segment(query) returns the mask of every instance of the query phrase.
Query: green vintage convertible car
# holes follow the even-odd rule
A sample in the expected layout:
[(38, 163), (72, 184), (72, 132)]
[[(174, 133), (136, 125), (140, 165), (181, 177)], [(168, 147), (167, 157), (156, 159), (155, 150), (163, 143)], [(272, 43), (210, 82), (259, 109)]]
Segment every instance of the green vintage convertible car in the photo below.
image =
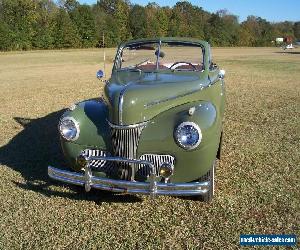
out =
[[(53, 179), (68, 183), (84, 186), (87, 192), (92, 188), (118, 192), (138, 194), (186, 196), (195, 196), (204, 201), (211, 201), (214, 191), (215, 161), (219, 158), (222, 140), (222, 124), (225, 94), (224, 79), (225, 72), (212, 62), (210, 46), (207, 42), (194, 39), (178, 38), (155, 38), (130, 41), (120, 45), (115, 56), (111, 77), (105, 84), (102, 98), (85, 101), (75, 104), (64, 113), (59, 122), (59, 130), (63, 152), (72, 170), (64, 170), (48, 166), (48, 175)], [(100, 70), (96, 73), (98, 78), (104, 77), (104, 72)]]

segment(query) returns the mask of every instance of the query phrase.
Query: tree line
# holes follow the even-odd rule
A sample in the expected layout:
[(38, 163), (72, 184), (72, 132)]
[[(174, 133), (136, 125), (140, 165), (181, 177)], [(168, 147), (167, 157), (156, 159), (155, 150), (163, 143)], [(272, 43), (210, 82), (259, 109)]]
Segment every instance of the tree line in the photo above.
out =
[(300, 22), (282, 22), (272, 23), (262, 18), (249, 15), (246, 21), (239, 23), (238, 17), (225, 10), (221, 10), (215, 13), (210, 13), (186, 1), (179, 1), (172, 7), (162, 7), (153, 2), (145, 6), (133, 4), (128, 0), (98, 0), (96, 4), (90, 5), (81, 4), (75, 0), (60, 0), (55, 2), (51, 0), (0, 0), (0, 50), (4, 51), (15, 50), (46, 49), (77, 48), (102, 47), (113, 47), (126, 40), (147, 37), (172, 36), (193, 37), (209, 41), (214, 46), (271, 46), (276, 37), (282, 37), (289, 36), (300, 39)]

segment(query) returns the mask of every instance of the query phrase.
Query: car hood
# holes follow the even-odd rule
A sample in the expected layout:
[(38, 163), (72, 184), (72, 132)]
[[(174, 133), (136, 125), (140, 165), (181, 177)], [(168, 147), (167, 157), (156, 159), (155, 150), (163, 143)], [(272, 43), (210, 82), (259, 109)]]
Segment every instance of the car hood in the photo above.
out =
[(177, 106), (186, 102), (186, 96), (190, 96), (196, 93), (210, 82), (206, 74), (197, 72), (175, 72), (165, 73), (155, 72), (151, 73), (135, 72), (116, 72), (105, 87), (104, 94), (108, 101), (110, 122), (121, 125), (128, 125), (143, 122), (149, 120), (158, 114), (173, 107)]

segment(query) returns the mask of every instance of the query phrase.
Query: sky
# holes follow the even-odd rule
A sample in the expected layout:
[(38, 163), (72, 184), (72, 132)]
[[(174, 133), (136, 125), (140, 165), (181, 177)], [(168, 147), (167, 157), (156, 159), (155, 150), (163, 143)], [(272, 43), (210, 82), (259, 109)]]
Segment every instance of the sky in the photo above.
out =
[[(239, 16), (239, 22), (245, 21), (248, 15), (252, 15), (261, 17), (271, 22), (287, 21), (300, 21), (300, 0), (238, 0), (190, 0), (189, 2), (193, 4), (201, 7), (205, 10), (211, 12), (215, 12), (221, 9), (227, 9), (231, 13)], [(141, 1), (134, 0), (129, 1), (134, 4), (147, 5), (148, 2), (155, 2), (161, 6), (174, 6), (177, 1), (163, 0), (155, 0), (157, 1), (149, 0), (139, 0)], [(79, 0), (80, 3), (95, 4), (98, 0)]]

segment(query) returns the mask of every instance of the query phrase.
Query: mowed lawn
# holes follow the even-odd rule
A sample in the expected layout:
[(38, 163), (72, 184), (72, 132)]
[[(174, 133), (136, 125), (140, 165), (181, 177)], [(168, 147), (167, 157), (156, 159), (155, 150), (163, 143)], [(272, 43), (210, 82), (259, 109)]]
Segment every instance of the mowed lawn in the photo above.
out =
[[(184, 249), (239, 249), (239, 234), (297, 234), (299, 241), (300, 216), (300, 48), (285, 52), (278, 48), (214, 48), (213, 60), (226, 70), (227, 102), (224, 126), (224, 140), (222, 158), (218, 165), (216, 177), (216, 196), (211, 204), (202, 203), (191, 199), (172, 197), (159, 197), (154, 200), (142, 195), (122, 195), (98, 191), (84, 192), (83, 188), (64, 185), (50, 180), (47, 176), (48, 163), (56, 166), (65, 165), (58, 143), (57, 126), (58, 119), (65, 108), (78, 101), (100, 96), (104, 84), (95, 78), (95, 74), (98, 69), (103, 68), (101, 49), (81, 50), (18, 52), (0, 53), (0, 249)], [(116, 49), (108, 49), (106, 52), (108, 63), (106, 67), (108, 75)]]

